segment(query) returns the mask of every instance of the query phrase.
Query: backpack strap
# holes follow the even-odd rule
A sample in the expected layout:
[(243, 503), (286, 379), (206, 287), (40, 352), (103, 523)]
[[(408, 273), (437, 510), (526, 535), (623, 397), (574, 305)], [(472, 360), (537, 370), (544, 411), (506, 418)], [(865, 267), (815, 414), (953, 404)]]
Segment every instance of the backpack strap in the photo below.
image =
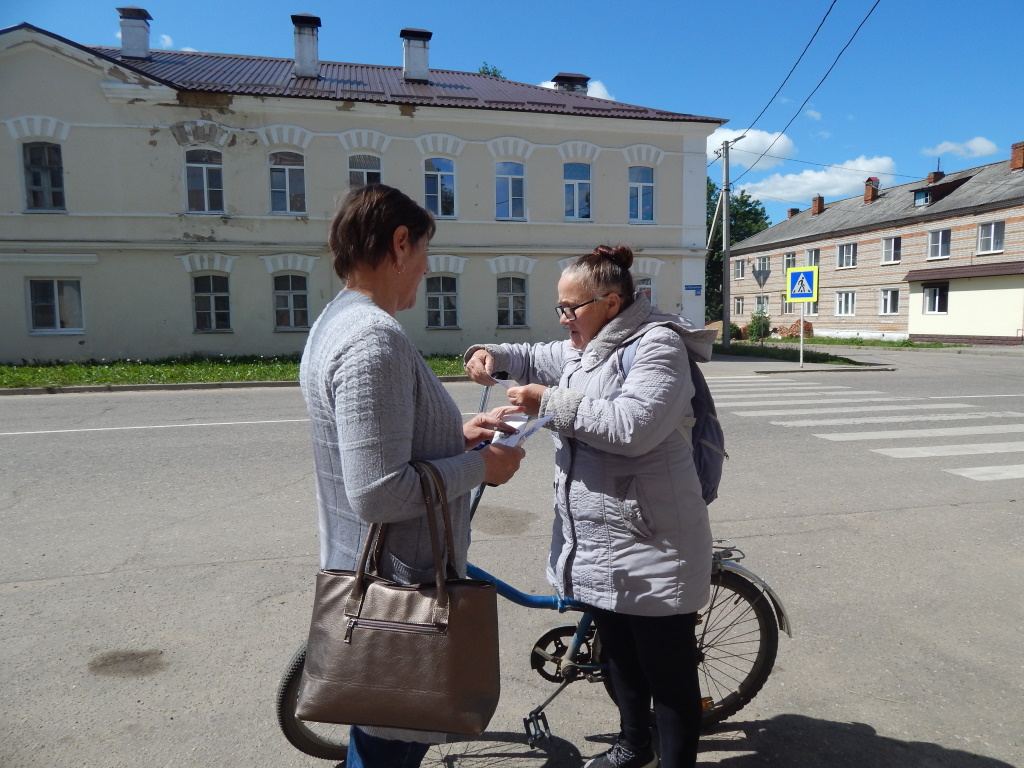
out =
[[(619, 365), (623, 381), (627, 377), (632, 365), (640, 342), (643, 337), (641, 335), (628, 344), (619, 348)], [(696, 418), (692, 416), (687, 416), (682, 418), (676, 428), (692, 450), (691, 431), (696, 422)], [(690, 362), (692, 374), (694, 364), (687, 349), (688, 362)]]

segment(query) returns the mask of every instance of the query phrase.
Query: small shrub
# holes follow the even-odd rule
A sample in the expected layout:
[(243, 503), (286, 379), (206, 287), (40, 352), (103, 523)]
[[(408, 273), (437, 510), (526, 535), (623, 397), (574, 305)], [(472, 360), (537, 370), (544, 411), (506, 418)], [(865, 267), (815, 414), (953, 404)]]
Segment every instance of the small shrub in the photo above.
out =
[(761, 308), (751, 316), (751, 320), (747, 327), (747, 335), (750, 340), (762, 340), (770, 335), (771, 331), (770, 316)]

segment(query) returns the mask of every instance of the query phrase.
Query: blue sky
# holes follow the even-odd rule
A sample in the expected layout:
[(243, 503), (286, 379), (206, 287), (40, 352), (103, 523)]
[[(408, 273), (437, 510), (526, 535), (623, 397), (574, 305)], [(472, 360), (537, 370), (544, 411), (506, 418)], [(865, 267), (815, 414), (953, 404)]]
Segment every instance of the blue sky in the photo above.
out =
[[(771, 99), (831, 6), (827, 19), (788, 82), (732, 155), (732, 178), (764, 203), (774, 223), (784, 218), (787, 207), (807, 208), (816, 193), (829, 200), (861, 194), (866, 176), (879, 176), (884, 187), (920, 179), (938, 166), (948, 172), (1006, 159), (1012, 142), (1024, 141), (1024, 107), (1018, 83), (1024, 70), (1024, 5), (1019, 0), (931, 1), (881, 0), (831, 72), (805, 106), (801, 106), (875, 4), (875, 0), (734, 0), (727, 2), (664, 0), (631, 3), (596, 1), (588, 3), (523, 0), (514, 3), (390, 0), (366, 3), (313, 0), (293, 4), (270, 0), (199, 2), (195, 0), (135, 0), (152, 14), (151, 33), (154, 47), (289, 57), (293, 54), (291, 13), (320, 15), (320, 59), (391, 65), (401, 65), (400, 28), (414, 27), (432, 30), (431, 67), (474, 71), (485, 61), (500, 68), (509, 79), (540, 85), (561, 71), (583, 73), (599, 83), (593, 94), (654, 108), (730, 119), (713, 145), (746, 129)], [(25, 21), (84, 44), (119, 45), (117, 3), (94, 0), (5, 0), (0, 3), (0, 27)], [(791, 120), (766, 157), (747, 170)], [(721, 184), (721, 164), (715, 161), (708, 173)]]

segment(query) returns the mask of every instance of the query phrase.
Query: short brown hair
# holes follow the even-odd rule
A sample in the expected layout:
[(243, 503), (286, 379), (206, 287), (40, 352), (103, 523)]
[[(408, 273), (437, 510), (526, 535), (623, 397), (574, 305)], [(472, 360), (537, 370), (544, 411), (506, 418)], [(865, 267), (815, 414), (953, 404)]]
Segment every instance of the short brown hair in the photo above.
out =
[(563, 273), (576, 279), (584, 289), (595, 294), (619, 293), (623, 301), (623, 307), (632, 303), (634, 296), (634, 282), (629, 270), (633, 262), (633, 253), (630, 247), (623, 245), (612, 246), (600, 245), (590, 253), (579, 257), (566, 268)]
[(411, 240), (417, 242), (425, 236), (432, 238), (436, 229), (433, 215), (398, 189), (382, 184), (372, 184), (357, 188), (348, 194), (331, 222), (328, 241), (328, 245), (334, 256), (334, 270), (343, 281), (355, 266), (360, 265), (376, 268), (391, 252), (393, 234), (401, 225), (408, 228)]

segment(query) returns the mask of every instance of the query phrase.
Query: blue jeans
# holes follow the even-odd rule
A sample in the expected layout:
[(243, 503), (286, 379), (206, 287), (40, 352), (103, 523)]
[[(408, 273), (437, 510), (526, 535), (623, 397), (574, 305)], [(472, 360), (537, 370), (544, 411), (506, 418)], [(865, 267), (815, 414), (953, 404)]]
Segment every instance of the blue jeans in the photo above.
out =
[(427, 744), (385, 739), (372, 736), (352, 726), (350, 730), (347, 758), (345, 764), (346, 768), (418, 768), (429, 747)]

